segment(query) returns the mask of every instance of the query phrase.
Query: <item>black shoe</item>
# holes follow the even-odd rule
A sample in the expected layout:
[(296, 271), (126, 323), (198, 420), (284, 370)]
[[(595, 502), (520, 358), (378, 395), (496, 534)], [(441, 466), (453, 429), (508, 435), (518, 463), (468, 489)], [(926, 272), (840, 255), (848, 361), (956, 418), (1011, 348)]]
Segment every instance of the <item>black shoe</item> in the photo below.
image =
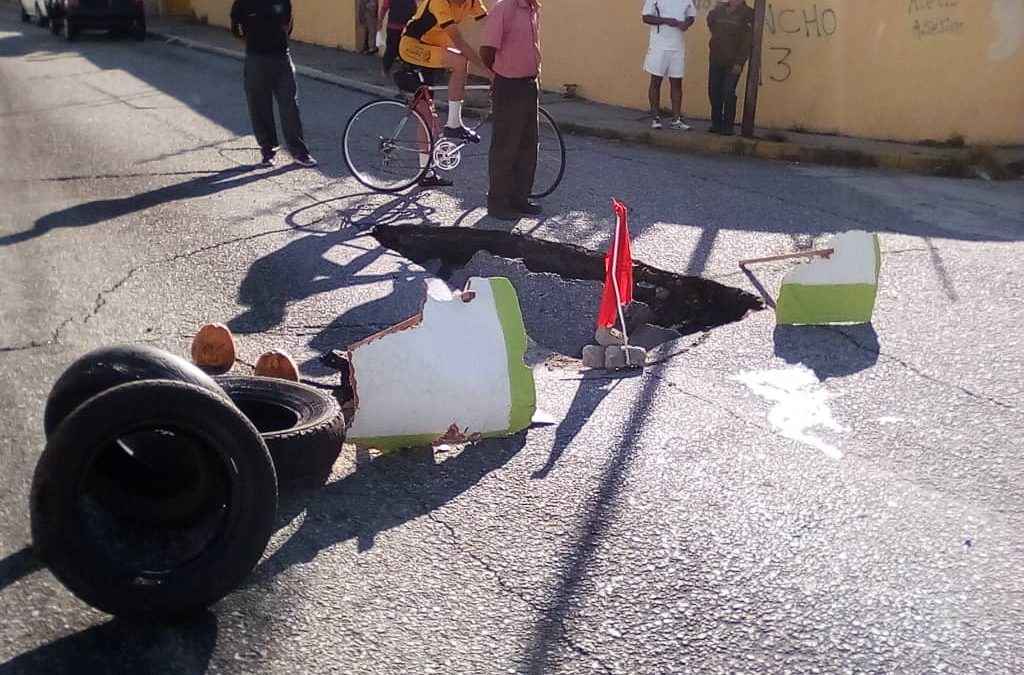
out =
[(717, 134), (721, 133), (722, 129), (718, 123), (714, 123), (707, 129), (708, 133)]
[(725, 126), (720, 129), (719, 134), (725, 136), (734, 136), (734, 130), (732, 126)]
[(543, 207), (538, 203), (528, 199), (524, 202), (517, 202), (512, 204), (512, 209), (522, 214), (533, 215), (539, 215), (543, 213)]
[(428, 171), (420, 180), (418, 184), (422, 187), (449, 187), (453, 185), (453, 181), (443, 177), (432, 171)]
[(261, 153), (261, 165), (266, 166), (270, 166), (274, 165), (276, 156), (276, 150), (262, 150)]
[(515, 211), (509, 208), (493, 207), (488, 207), (487, 212), (489, 216), (500, 220), (513, 222), (521, 219), (521, 215)]
[(477, 132), (464, 126), (460, 127), (450, 127), (446, 126), (443, 133), (444, 137), (450, 139), (463, 140), (475, 143), (478, 143), (482, 140)]

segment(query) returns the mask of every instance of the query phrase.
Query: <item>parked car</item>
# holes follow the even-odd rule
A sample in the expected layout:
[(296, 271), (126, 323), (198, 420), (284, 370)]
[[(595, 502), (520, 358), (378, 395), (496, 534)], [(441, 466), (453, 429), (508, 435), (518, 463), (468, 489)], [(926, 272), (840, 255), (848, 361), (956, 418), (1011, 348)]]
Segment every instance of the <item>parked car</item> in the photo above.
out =
[[(51, 32), (61, 34), (67, 40), (73, 40), (82, 29), (108, 29), (112, 31), (122, 30), (129, 31), (138, 40), (144, 39), (146, 34), (146, 24), (143, 0), (48, 0), (50, 4)], [(23, 4), (30, 0), (22, 0)]]
[(21, 4), (21, 19), (24, 23), (32, 22), (41, 27), (46, 27), (50, 22), (50, 14), (47, 4), (50, 0), (20, 0)]

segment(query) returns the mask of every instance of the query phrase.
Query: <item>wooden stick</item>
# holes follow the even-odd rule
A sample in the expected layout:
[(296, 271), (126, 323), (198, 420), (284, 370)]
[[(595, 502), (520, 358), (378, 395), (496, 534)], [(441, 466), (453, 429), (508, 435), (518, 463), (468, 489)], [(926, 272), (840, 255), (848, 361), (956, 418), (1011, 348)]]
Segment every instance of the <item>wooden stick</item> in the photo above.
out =
[(835, 250), (831, 248), (799, 252), (752, 259), (748, 259), (739, 261), (739, 265), (741, 268), (751, 264), (762, 263), (804, 257), (813, 257), (830, 258)]

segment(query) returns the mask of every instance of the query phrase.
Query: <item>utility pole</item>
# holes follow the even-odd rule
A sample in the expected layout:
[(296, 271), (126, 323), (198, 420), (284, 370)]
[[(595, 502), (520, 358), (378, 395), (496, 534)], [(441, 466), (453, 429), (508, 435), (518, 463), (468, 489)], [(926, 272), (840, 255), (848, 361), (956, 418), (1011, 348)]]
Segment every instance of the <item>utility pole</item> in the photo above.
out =
[(753, 138), (754, 132), (758, 96), (761, 74), (761, 65), (763, 34), (766, 10), (766, 0), (755, 0), (753, 32), (750, 57), (748, 66), (741, 133), (745, 138)]

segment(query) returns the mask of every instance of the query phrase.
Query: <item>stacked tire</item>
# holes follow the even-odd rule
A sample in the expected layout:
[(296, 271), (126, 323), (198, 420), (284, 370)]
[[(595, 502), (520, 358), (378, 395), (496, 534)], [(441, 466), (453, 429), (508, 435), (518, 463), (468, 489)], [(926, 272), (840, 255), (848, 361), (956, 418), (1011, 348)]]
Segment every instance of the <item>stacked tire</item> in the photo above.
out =
[(290, 484), (324, 476), (323, 464), (339, 453), (344, 432), (339, 406), (330, 396), (306, 385), (260, 378), (224, 378), (218, 382), (182, 358), (145, 346), (120, 346), (93, 351), (72, 364), (55, 383), (47, 402), (43, 421), (48, 441), (35, 470), (30, 503), (33, 543), (38, 556), (70, 591), (89, 604), (111, 614), (129, 617), (164, 617), (200, 610), (231, 592), (256, 566), (274, 529), (280, 475)]

